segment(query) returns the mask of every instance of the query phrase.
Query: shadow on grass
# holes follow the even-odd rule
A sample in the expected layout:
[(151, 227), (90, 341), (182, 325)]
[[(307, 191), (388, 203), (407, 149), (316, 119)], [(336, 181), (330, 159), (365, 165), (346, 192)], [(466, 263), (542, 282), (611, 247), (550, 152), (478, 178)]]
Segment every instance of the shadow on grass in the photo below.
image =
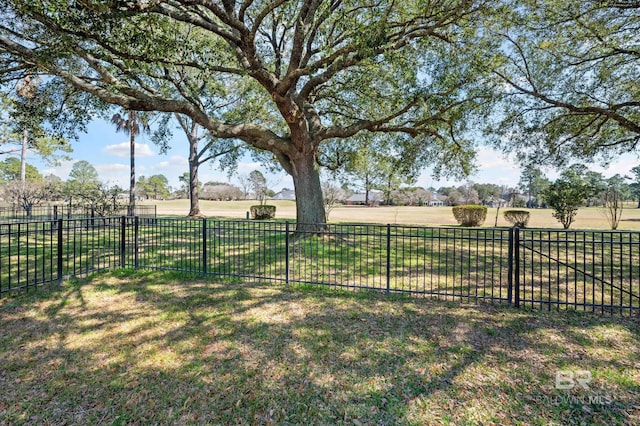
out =
[[(542, 313), (491, 306), (470, 306), (341, 291), (306, 286), (286, 287), (204, 281), (184, 275), (124, 271), (91, 277), (48, 294), (38, 293), (0, 301), (0, 319), (2, 324), (0, 385), (6, 390), (0, 400), (0, 420), (10, 423), (121, 424), (125, 423), (232, 424), (399, 424), (550, 423), (631, 424), (640, 416), (637, 354), (640, 349), (640, 330), (637, 319), (600, 317), (568, 312)], [(588, 389), (555, 390), (556, 370), (588, 370), (594, 377)]]

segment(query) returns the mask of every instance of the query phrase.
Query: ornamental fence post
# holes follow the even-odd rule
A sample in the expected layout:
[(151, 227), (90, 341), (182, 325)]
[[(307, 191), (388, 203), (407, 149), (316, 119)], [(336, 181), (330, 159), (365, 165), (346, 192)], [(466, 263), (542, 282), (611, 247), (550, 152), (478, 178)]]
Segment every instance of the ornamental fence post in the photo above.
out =
[(202, 222), (202, 236), (203, 234), (202, 243), (202, 265), (203, 275), (206, 275), (208, 271), (207, 270), (207, 219), (203, 217)]
[(386, 295), (390, 294), (391, 266), (391, 225), (387, 223), (386, 236)]
[(515, 301), (515, 307), (518, 308), (520, 307), (520, 229), (516, 227), (514, 230), (515, 235), (514, 238), (514, 251), (513, 255), (514, 267), (514, 289), (515, 293), (514, 297)]
[(63, 272), (63, 236), (62, 219), (58, 219), (56, 223), (57, 223), (57, 280), (58, 286), (62, 286)]
[(135, 215), (134, 220), (134, 268), (138, 270), (139, 264), (139, 246), (138, 242), (139, 236), (139, 217)]
[(514, 246), (514, 228), (509, 228), (508, 235), (508, 284), (507, 293), (508, 305), (512, 307), (513, 299), (513, 270), (514, 264), (513, 260)]
[(286, 221), (285, 224), (285, 284), (289, 286), (290, 276), (290, 261), (289, 256), (290, 252), (289, 247), (289, 238), (290, 226), (288, 221)]
[(126, 261), (126, 216), (121, 216), (120, 237), (120, 267), (125, 269), (126, 265), (125, 263)]

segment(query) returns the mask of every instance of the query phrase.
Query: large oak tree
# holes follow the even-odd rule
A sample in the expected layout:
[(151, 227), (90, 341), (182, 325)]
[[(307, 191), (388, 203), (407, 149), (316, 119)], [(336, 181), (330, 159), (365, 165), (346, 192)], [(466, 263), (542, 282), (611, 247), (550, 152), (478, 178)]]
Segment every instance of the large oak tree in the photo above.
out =
[(472, 146), (463, 138), (473, 107), (484, 101), (477, 88), (481, 82), (476, 55), (484, 50), (476, 46), (479, 16), (487, 7), (482, 0), (374, 0), (267, 0), (135, 0), (0, 0), (3, 16), (0, 26), (0, 60), (5, 79), (18, 78), (26, 72), (49, 75), (111, 104), (138, 111), (151, 110), (183, 114), (203, 126), (213, 138), (241, 140), (253, 148), (270, 154), (294, 180), (298, 223), (325, 223), (325, 219), (317, 160), (325, 142), (345, 141), (362, 132), (396, 133), (398, 147), (419, 146), (431, 161), (448, 170), (467, 170)]
[(500, 142), (509, 150), (518, 152), (523, 159), (541, 163), (564, 165), (575, 159), (587, 161), (600, 157), (607, 160), (618, 154), (638, 151), (640, 144), (640, 84), (640, 1), (594, 1), (527, 0), (519, 2), (495, 32), (502, 40), (503, 61), (495, 67), (495, 74), (505, 85), (504, 108), (497, 131), (502, 137)]

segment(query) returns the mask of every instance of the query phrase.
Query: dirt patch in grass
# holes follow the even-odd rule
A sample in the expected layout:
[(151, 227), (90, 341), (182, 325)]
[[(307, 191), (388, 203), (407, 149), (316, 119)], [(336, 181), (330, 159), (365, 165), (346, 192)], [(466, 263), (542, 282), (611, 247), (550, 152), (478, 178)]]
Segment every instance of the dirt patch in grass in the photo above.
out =
[[(0, 423), (13, 424), (522, 424), (635, 424), (640, 422), (640, 320), (636, 318), (615, 318), (568, 312), (523, 311), (487, 305), (473, 306), (306, 288), (208, 282), (177, 275), (121, 272), (101, 275), (56, 290), (0, 299)], [(573, 389), (557, 389), (556, 372), (564, 371), (560, 386)]]

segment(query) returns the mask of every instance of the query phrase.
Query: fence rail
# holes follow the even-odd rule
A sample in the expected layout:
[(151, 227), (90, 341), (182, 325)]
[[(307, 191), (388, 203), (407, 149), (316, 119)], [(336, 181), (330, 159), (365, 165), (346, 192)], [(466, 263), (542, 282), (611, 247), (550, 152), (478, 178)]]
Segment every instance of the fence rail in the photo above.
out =
[(550, 308), (555, 307), (576, 307), (587, 310), (603, 312), (637, 312), (640, 294), (640, 232), (580, 231), (534, 230), (521, 230), (518, 235), (518, 243), (515, 247), (519, 262), (520, 274), (518, 278), (519, 292), (519, 304)]
[(94, 206), (45, 205), (38, 205), (27, 209), (18, 206), (8, 207), (0, 207), (0, 222), (36, 221), (35, 220), (43, 221), (63, 219), (74, 219), (96, 217), (121, 216), (157, 217), (157, 206), (153, 205), (136, 205), (132, 207), (125, 205), (120, 205), (98, 208)]
[(60, 282), (66, 277), (82, 276), (96, 271), (124, 267), (180, 271), (232, 278), (324, 285), (339, 288), (365, 289), (466, 301), (484, 301), (547, 309), (575, 309), (636, 316), (640, 311), (640, 233), (607, 231), (579, 231), (473, 228), (441, 228), (387, 225), (343, 225), (301, 226), (298, 231), (288, 222), (197, 220), (121, 216), (0, 224), (0, 294)]

